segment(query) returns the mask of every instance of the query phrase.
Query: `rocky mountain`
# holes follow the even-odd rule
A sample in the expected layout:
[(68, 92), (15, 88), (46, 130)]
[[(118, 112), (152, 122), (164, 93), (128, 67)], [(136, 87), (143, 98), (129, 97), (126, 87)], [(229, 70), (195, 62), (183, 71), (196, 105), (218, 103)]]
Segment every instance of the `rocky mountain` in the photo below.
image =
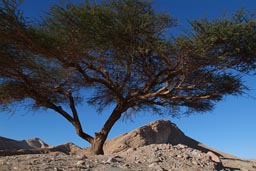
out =
[(81, 148), (72, 143), (66, 143), (61, 145), (55, 146), (51, 146), (47, 144), (43, 141), (38, 138), (31, 139), (27, 140), (23, 140), (19, 141), (3, 137), (0, 137), (0, 156), (20, 155), (23, 154), (41, 154), (53, 152), (61, 152), (66, 154), (75, 153), (82, 150), (81, 149)]
[(121, 135), (106, 142), (104, 148), (106, 155), (90, 156), (88, 148), (82, 149), (71, 143), (67, 143), (59, 146), (53, 147), (48, 145), (39, 139), (16, 141), (1, 137), (0, 140), (0, 171), (9, 171), (37, 170), (62, 171), (66, 170), (73, 171), (134, 171), (217, 171), (234, 171), (238, 170), (245, 171), (252, 171), (256, 170), (256, 162), (252, 160), (243, 160), (231, 155), (223, 153), (214, 149), (210, 148), (187, 136), (173, 123), (167, 120), (159, 120), (148, 124), (128, 133)]
[(10, 139), (4, 137), (0, 137), (0, 150), (11, 150), (28, 149), (35, 149), (46, 148), (50, 146), (44, 142), (38, 138), (37, 138), (26, 140), (19, 141)]
[(146, 125), (136, 129), (128, 133), (126, 133), (110, 140), (106, 142), (104, 149), (107, 154), (118, 152), (132, 147), (136, 148), (152, 144), (170, 144), (172, 145), (183, 144), (193, 148), (198, 148), (200, 143), (186, 136), (175, 124), (168, 120), (157, 120), (159, 121), (152, 122)]
[(158, 120), (136, 129), (128, 133), (126, 133), (110, 140), (105, 143), (105, 145), (104, 150), (106, 154), (109, 154), (119, 152), (127, 149), (132, 147), (135, 148), (141, 147), (146, 145), (155, 144), (169, 144), (173, 145), (182, 144), (188, 146), (188, 147), (196, 149), (206, 153), (210, 151), (219, 156), (232, 158), (236, 158), (236, 157), (219, 151), (212, 148), (210, 148), (203, 144), (187, 136), (173, 123), (169, 120)]

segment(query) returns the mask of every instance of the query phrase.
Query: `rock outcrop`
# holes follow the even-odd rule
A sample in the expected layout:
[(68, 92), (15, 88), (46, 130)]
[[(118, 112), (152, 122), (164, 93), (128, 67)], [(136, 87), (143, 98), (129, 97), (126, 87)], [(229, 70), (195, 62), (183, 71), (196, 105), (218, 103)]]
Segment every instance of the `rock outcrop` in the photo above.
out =
[(44, 148), (50, 147), (50, 146), (40, 139), (38, 138), (33, 138), (35, 139), (23, 140), (24, 141), (29, 145), (29, 147), (33, 149)]
[(175, 124), (168, 120), (158, 120), (136, 129), (133, 131), (124, 134), (112, 139), (105, 143), (104, 150), (106, 154), (115, 153), (132, 147), (136, 148), (151, 144), (170, 144), (172, 145), (183, 144), (196, 149), (200, 148), (199, 145), (200, 143), (186, 136)]
[(206, 153), (210, 151), (216, 155), (226, 158), (232, 158), (237, 159), (237, 157), (221, 152), (212, 148), (210, 148), (203, 144), (187, 136), (173, 123), (169, 120), (158, 120), (136, 129), (128, 133), (126, 133), (110, 140), (105, 143), (104, 150), (106, 154), (110, 154), (115, 153), (131, 148), (136, 148), (152, 144), (169, 144), (173, 145), (182, 144), (194, 149), (196, 149)]

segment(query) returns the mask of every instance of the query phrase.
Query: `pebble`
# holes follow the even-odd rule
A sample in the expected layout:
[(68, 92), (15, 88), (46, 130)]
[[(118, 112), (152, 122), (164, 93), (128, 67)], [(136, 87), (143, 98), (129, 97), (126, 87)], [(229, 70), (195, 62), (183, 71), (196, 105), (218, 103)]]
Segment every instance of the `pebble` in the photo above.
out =
[(182, 144), (178, 144), (177, 146), (176, 144), (176, 148), (181, 149), (183, 149), (187, 147), (187, 146)]
[(127, 153), (130, 153), (136, 150), (136, 148), (129, 148), (127, 151)]
[(120, 168), (114, 167), (110, 167), (108, 168), (107, 168), (103, 171), (127, 171), (125, 170)]
[(114, 163), (122, 161), (120, 160), (122, 159), (118, 156), (114, 156), (116, 157), (109, 157), (105, 163)]
[(207, 154), (209, 156), (210, 160), (211, 160), (217, 163), (221, 163), (221, 161), (219, 157), (217, 155), (210, 151), (208, 151)]
[(54, 167), (54, 171), (62, 171), (62, 170), (56, 167)]
[(80, 160), (84, 160), (88, 159), (88, 157), (84, 155), (80, 155), (82, 156), (77, 156), (77, 159)]
[(83, 160), (79, 160), (78, 162), (77, 160), (77, 165), (84, 165), (85, 163), (85, 161)]
[(151, 164), (147, 166), (151, 168), (154, 168), (155, 171), (163, 171), (163, 168), (160, 166), (154, 163)]

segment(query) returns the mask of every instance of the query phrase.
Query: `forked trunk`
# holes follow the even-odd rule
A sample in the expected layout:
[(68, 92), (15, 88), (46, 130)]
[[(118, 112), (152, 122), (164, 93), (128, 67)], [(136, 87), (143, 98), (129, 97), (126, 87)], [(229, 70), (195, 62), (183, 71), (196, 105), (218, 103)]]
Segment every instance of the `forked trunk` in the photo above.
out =
[(101, 135), (96, 135), (94, 139), (93, 140), (92, 144), (91, 145), (91, 154), (94, 155), (104, 155), (103, 146), (106, 139), (107, 138)]
[(104, 125), (100, 132), (95, 133), (95, 137), (90, 141), (89, 141), (91, 144), (91, 154), (94, 155), (102, 155), (104, 154), (103, 147), (109, 133), (111, 129), (118, 119), (120, 119), (122, 113), (128, 109), (129, 107), (128, 105), (124, 106), (124, 103), (122, 103), (117, 105)]

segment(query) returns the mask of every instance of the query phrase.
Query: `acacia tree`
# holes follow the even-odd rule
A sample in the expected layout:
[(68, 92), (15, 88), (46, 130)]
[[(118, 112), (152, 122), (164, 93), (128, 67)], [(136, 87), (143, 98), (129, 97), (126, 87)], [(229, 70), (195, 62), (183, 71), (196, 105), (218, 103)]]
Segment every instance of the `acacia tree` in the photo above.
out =
[[(245, 87), (241, 80), (240, 72), (247, 72), (255, 69), (255, 53), (256, 39), (255, 30), (256, 24), (253, 18), (248, 17), (242, 12), (236, 13), (232, 17), (213, 20), (204, 19), (191, 21), (191, 32), (168, 40), (167, 35), (176, 24), (176, 20), (167, 14), (155, 12), (150, 2), (139, 0), (121, 0), (103, 1), (97, 4), (86, 1), (80, 5), (70, 3), (52, 7), (47, 16), (37, 23), (27, 21), (18, 9), (17, 1), (12, 0), (1, 0), (0, 18), (0, 105), (5, 109), (15, 104), (31, 104), (32, 109), (44, 108), (51, 109), (62, 116), (73, 125), (76, 130), (77, 135), (90, 143), (93, 154), (103, 154), (103, 145), (113, 125), (123, 116), (129, 116), (136, 112), (151, 109), (153, 112), (175, 116), (185, 113), (189, 115), (193, 112), (205, 112), (213, 109), (215, 103), (222, 100), (225, 95), (238, 95), (242, 93)], [(108, 106), (115, 106), (101, 129), (93, 136), (88, 134), (84, 131), (76, 108), (79, 103), (91, 104), (97, 106), (98, 112), (102, 111)], [(85, 99), (84, 92), (92, 92), (91, 98)], [(81, 114), (88, 114), (86, 110)]]

